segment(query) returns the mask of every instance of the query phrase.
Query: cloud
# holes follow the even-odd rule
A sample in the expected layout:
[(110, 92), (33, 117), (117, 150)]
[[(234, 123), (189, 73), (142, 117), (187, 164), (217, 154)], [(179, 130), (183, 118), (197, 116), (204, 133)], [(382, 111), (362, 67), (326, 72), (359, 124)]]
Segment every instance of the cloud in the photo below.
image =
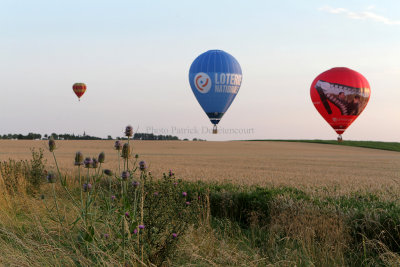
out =
[(333, 14), (342, 14), (346, 16), (351, 19), (364, 20), (369, 20), (386, 24), (387, 25), (400, 25), (400, 21), (398, 20), (392, 20), (383, 16), (377, 14), (371, 11), (371, 10), (375, 8), (372, 6), (368, 7), (366, 11), (354, 12), (344, 8), (334, 8), (329, 6), (325, 6), (325, 7), (320, 8), (320, 10)]

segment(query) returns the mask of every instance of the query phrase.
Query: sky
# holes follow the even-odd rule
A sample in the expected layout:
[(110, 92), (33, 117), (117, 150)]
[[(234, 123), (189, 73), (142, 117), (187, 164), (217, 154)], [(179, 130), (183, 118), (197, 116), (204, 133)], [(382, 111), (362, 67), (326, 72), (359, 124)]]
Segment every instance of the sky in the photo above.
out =
[[(102, 137), (123, 135), (124, 127), (129, 124), (138, 132), (176, 135), (182, 138), (200, 138), (210, 140), (279, 139), (336, 139), (336, 134), (315, 109), (310, 98), (310, 85), (316, 76), (333, 67), (346, 67), (356, 70), (366, 77), (371, 87), (371, 98), (365, 110), (344, 134), (344, 140), (400, 141), (400, 53), (400, 2), (395, 0), (379, 0), (329, 1), (317, 0), (203, 1), (172, 0), (168, 1), (75, 0), (61, 1), (0, 0), (0, 134), (15, 133), (61, 133), (88, 134)], [(243, 76), (240, 92), (219, 124), (220, 131), (218, 135), (211, 134), (211, 124), (192, 93), (188, 79), (189, 66), (197, 56), (211, 49), (221, 49), (233, 55), (241, 65)], [(80, 103), (72, 92), (72, 84), (76, 82), (85, 82), (88, 88)]]

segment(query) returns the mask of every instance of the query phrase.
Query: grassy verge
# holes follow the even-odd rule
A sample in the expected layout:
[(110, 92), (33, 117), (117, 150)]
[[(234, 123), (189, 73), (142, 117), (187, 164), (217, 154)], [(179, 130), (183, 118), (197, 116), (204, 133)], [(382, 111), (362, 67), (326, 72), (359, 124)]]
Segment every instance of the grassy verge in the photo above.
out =
[(361, 147), (365, 148), (378, 149), (383, 150), (396, 151), (400, 152), (400, 143), (396, 142), (391, 142), (369, 141), (345, 141), (339, 142), (335, 140), (271, 140), (263, 140), (259, 139), (261, 140), (247, 140), (250, 141), (269, 141), (290, 142), (315, 143), (322, 144), (340, 145), (345, 146)]

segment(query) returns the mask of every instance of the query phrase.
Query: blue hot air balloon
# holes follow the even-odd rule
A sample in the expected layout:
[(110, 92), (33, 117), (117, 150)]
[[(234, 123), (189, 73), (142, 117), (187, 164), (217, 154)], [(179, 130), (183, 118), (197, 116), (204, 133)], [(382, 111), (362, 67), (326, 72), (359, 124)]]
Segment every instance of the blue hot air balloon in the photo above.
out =
[(189, 81), (193, 92), (199, 103), (213, 124), (214, 124), (213, 133), (217, 133), (217, 125), (235, 98), (240, 88), (242, 79), (242, 73), (241, 68), (237, 60), (231, 55), (221, 50), (209, 50), (196, 58), (192, 64), (189, 71)]

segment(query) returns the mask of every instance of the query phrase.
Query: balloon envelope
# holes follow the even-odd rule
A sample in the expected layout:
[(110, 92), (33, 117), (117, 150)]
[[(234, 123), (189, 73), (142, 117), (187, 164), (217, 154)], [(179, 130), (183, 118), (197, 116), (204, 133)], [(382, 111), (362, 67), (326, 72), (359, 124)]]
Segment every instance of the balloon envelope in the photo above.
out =
[(364, 76), (357, 72), (348, 68), (341, 67), (337, 67), (324, 72), (316, 77), (311, 86), (310, 91), (312, 101), (315, 107), (321, 115), (340, 136), (353, 122), (359, 116), (366, 106), (370, 97), (370, 85)]
[(83, 83), (75, 83), (73, 86), (73, 90), (76, 95), (77, 95), (77, 96), (79, 100), (81, 96), (85, 93), (86, 89), (86, 85)]
[(196, 58), (192, 64), (189, 71), (189, 80), (191, 88), (196, 98), (206, 114), (214, 125), (218, 124), (220, 120), (227, 110), (236, 96), (240, 88), (242, 80), (242, 73), (241, 68), (237, 60), (229, 54), (221, 50), (209, 50)]

